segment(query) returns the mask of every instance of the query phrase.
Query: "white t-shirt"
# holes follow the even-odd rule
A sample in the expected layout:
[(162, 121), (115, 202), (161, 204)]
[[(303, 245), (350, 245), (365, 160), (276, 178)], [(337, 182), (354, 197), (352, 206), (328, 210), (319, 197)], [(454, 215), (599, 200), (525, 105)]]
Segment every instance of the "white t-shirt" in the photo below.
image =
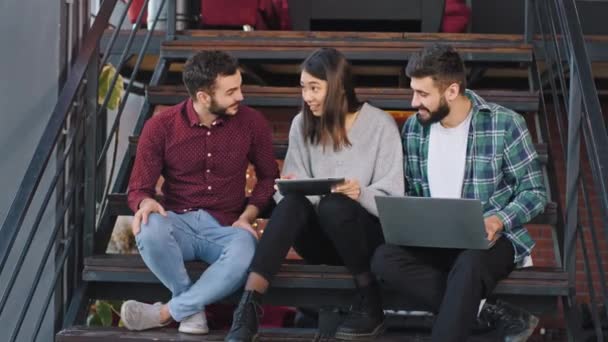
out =
[(470, 112), (466, 119), (456, 127), (448, 128), (442, 126), (440, 122), (432, 124), (430, 128), (430, 132), (428, 152), (428, 163), (427, 168), (430, 192), (432, 197), (445, 198), (461, 198), (462, 187), (464, 179), (464, 172), (469, 129), (472, 116)]

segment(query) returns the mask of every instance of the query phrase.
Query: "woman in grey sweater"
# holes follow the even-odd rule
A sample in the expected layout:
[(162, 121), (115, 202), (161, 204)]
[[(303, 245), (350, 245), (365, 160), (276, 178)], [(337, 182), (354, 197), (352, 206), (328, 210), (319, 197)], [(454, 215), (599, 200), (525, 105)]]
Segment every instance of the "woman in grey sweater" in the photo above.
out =
[(323, 48), (312, 53), (302, 64), (300, 80), (303, 100), (301, 112), (292, 121), (289, 137), (289, 145), (283, 168), (283, 178), (307, 179), (314, 178), (345, 178), (345, 182), (334, 187), (331, 195), (306, 197), (299, 194), (289, 194), (284, 197), (277, 193), (275, 199), (278, 203), (259, 243), (242, 299), (234, 315), (234, 320), (226, 341), (253, 341), (257, 335), (260, 298), (279, 269), (285, 256), (292, 245), (307, 263), (318, 264), (344, 265), (352, 274), (360, 296), (344, 323), (339, 327), (336, 337), (345, 339), (370, 338), (382, 332), (384, 319), (378, 287), (370, 271), (370, 260), (376, 247), (384, 241), (374, 198), (378, 195), (404, 195), (403, 156), (397, 124), (389, 114), (366, 103), (361, 104), (355, 95), (349, 62), (334, 48)]

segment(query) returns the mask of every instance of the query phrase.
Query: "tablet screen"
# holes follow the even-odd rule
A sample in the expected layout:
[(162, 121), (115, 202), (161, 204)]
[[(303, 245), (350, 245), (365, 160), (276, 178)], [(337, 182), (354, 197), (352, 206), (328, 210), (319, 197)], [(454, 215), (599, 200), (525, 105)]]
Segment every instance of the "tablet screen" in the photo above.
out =
[(277, 179), (276, 182), (278, 188), (281, 194), (284, 195), (291, 193), (297, 193), (305, 195), (323, 195), (331, 193), (331, 189), (333, 185), (339, 184), (344, 182), (344, 178), (318, 178), (314, 179)]

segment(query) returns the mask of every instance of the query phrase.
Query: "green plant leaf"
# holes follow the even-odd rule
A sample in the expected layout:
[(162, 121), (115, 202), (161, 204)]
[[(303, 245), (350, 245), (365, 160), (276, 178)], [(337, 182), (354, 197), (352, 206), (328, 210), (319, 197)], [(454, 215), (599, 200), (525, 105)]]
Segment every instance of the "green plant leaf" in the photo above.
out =
[(102, 326), (102, 323), (98, 315), (96, 314), (89, 314), (88, 318), (87, 316), (86, 325), (89, 326)]
[(107, 303), (111, 306), (112, 310), (116, 315), (120, 316), (120, 313), (121, 307), (124, 301), (118, 300), (108, 300)]
[(111, 307), (109, 303), (105, 301), (97, 301), (96, 304), (96, 310), (102, 324), (102, 326), (107, 327), (112, 325), (112, 317), (113, 319), (112, 311)]

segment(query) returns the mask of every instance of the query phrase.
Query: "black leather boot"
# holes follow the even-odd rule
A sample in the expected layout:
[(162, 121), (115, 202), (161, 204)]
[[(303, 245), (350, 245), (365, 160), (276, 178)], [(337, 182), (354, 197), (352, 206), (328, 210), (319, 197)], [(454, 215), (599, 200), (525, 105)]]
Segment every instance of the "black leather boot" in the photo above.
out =
[(232, 326), (225, 338), (225, 342), (257, 342), (259, 321), (262, 311), (260, 304), (262, 295), (255, 291), (244, 291), (244, 292), (237, 308), (234, 312)]
[(335, 338), (343, 340), (349, 340), (368, 339), (376, 337), (384, 331), (384, 314), (381, 303), (380, 290), (375, 282), (368, 286), (359, 288), (359, 298), (357, 303), (351, 307), (347, 315), (342, 323), (336, 331)]

